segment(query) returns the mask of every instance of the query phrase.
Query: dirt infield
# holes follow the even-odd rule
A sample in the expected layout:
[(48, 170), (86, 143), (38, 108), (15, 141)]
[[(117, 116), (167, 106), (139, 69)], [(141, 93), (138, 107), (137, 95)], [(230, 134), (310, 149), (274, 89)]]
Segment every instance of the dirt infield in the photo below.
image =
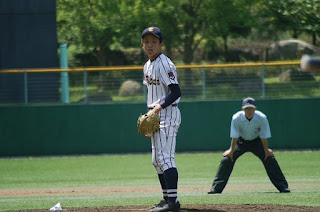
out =
[[(256, 212), (258, 211), (269, 212), (320, 212), (320, 207), (304, 207), (306, 206), (300, 207), (294, 206), (260, 205), (183, 205), (180, 211), (183, 212), (194, 212), (192, 211), (199, 212)], [(96, 208), (98, 207), (92, 208), (66, 208), (61, 211), (63, 212), (110, 212), (121, 211), (136, 212), (147, 211), (148, 206), (138, 206), (126, 207), (120, 206), (122, 207), (106, 207)], [(50, 210), (20, 210), (15, 212), (47, 212)]]
[[(182, 204), (180, 212), (202, 212), (257, 212), (261, 211), (266, 212), (300, 212), (304, 211), (311, 212), (320, 212), (320, 207), (294, 206), (270, 205), (259, 205), (249, 204), (239, 205), (217, 204), (189, 205)], [(119, 193), (123, 193), (127, 192), (131, 193), (152, 192), (157, 191), (157, 189), (151, 188), (139, 188), (141, 189), (133, 188), (131, 189), (125, 188), (103, 189), (74, 189), (56, 190), (52, 189), (44, 190), (24, 190), (26, 189), (18, 190), (4, 190), (0, 191), (0, 197), (11, 196), (25, 196), (40, 195), (63, 194), (84, 194), (93, 193), (97, 194), (102, 193), (112, 193), (114, 194)], [(106, 207), (99, 207), (71, 208), (63, 208), (62, 212), (114, 212), (118, 211), (123, 212), (147, 211), (150, 206), (110, 206)], [(32, 210), (25, 210), (5, 211), (8, 212), (48, 212), (50, 209), (36, 209)], [(182, 188), (179, 190), (188, 191), (203, 190), (204, 188)]]

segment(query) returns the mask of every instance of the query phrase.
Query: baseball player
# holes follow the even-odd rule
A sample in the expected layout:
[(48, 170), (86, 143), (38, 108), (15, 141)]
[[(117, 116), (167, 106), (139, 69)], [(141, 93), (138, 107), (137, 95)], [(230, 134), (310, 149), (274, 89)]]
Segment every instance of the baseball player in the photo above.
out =
[(230, 130), (231, 144), (230, 148), (223, 153), (223, 159), (222, 159), (211, 188), (208, 194), (212, 194), (221, 193), (225, 187), (227, 183), (237, 159), (243, 154), (247, 152), (251, 152), (261, 160), (265, 168), (269, 178), (275, 187), (282, 193), (289, 193), (288, 184), (273, 154), (272, 150), (268, 148), (268, 140), (271, 136), (269, 125), (266, 115), (256, 109), (255, 99), (248, 97), (243, 99), (242, 110), (234, 114), (232, 118)]
[(148, 27), (142, 32), (141, 39), (141, 43), (142, 47), (149, 59), (145, 64), (143, 70), (144, 75), (143, 80), (143, 84), (147, 86), (147, 105), (148, 109), (158, 113), (160, 117), (160, 130), (150, 136), (152, 145), (152, 162), (157, 172), (163, 195), (163, 199), (156, 205), (148, 210), (150, 211), (180, 211), (180, 204), (178, 201), (177, 194), (178, 174), (175, 162), (175, 157), (176, 137), (181, 121), (181, 115), (178, 106), (180, 99), (181, 93), (178, 81), (176, 68), (172, 61), (168, 57), (161, 53), (161, 49), (163, 45), (163, 38), (160, 29), (156, 27)]

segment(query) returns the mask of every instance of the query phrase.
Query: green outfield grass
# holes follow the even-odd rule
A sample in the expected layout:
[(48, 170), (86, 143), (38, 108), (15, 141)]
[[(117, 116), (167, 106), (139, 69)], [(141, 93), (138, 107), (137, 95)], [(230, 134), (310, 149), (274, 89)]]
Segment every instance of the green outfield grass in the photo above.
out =
[[(30, 209), (48, 209), (59, 202), (66, 208), (85, 207), (144, 205), (152, 205), (161, 199), (161, 192), (156, 173), (151, 164), (151, 154), (138, 154), (136, 155), (110, 155), (65, 157), (17, 158), (0, 158), (0, 211)], [(210, 187), (221, 158), (221, 152), (215, 153), (177, 154), (176, 158), (179, 174), (179, 201), (183, 204), (263, 204), (309, 206), (315, 206), (320, 207), (320, 151), (275, 151), (276, 157), (288, 181), (292, 193), (286, 194), (281, 194), (273, 187), (266, 174), (262, 164), (258, 159), (250, 153), (244, 154), (237, 162), (228, 184), (223, 193), (219, 195), (210, 195), (206, 193)]]

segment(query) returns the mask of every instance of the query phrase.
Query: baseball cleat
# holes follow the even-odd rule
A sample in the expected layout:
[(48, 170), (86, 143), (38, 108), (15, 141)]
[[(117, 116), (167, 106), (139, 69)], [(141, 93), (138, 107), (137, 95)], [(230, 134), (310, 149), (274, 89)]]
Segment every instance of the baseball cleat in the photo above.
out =
[(160, 212), (171, 211), (175, 212), (180, 211), (180, 205), (179, 201), (177, 202), (167, 202), (164, 204), (160, 206), (154, 208), (148, 211), (153, 212)]
[(159, 203), (149, 208), (148, 207), (148, 211), (149, 211), (157, 207), (161, 207), (167, 203), (166, 200), (162, 199)]
[(215, 190), (212, 188), (208, 191), (208, 194), (219, 194), (222, 193)]
[(280, 189), (280, 193), (290, 193), (290, 189), (286, 188), (285, 188), (281, 190)]

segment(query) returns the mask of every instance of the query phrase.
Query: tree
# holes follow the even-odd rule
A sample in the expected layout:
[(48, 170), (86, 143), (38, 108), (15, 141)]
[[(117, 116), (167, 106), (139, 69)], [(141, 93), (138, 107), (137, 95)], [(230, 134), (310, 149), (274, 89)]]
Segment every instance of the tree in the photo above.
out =
[(203, 12), (206, 8), (206, 1), (190, 0), (184, 0), (180, 1), (162, 1), (162, 3), (157, 5), (157, 10), (160, 18), (159, 22), (165, 34), (170, 36), (166, 40), (167, 44), (166, 47), (170, 56), (172, 49), (176, 49), (181, 56), (182, 54), (182, 60), (185, 64), (189, 64), (193, 61), (194, 57), (194, 53), (205, 36), (207, 32), (208, 23), (204, 13)]
[(68, 46), (76, 49), (77, 54), (93, 54), (97, 65), (101, 65), (102, 66), (107, 65), (106, 56), (110, 51), (110, 46), (112, 46), (114, 37), (118, 37), (118, 31), (117, 31), (119, 16), (119, 8), (116, 1), (89, 0), (77, 1), (77, 2), (65, 0), (57, 0), (57, 13), (58, 35), (58, 39), (59, 43), (68, 43)]
[[(86, 58), (92, 58), (94, 64), (101, 66), (112, 65), (113, 60), (107, 60), (111, 54), (111, 50), (110, 48), (113, 44), (114, 37), (120, 36), (117, 30), (119, 22), (119, 6), (116, 1), (88, 0), (77, 1), (59, 0), (57, 2), (57, 11), (58, 37), (59, 43), (68, 43), (69, 49), (75, 49), (75, 55), (81, 56), (82, 54)], [(99, 92), (105, 90), (104, 75), (109, 74), (109, 73), (104, 74), (103, 72), (99, 72), (99, 84), (98, 82)], [(77, 64), (73, 63), (73, 65), (88, 65), (86, 64)]]
[(106, 63), (106, 54), (110, 53), (110, 49), (117, 49), (121, 50), (125, 48), (139, 46), (141, 32), (145, 27), (152, 26), (159, 26), (165, 36), (165, 48), (169, 57), (173, 56), (173, 51), (177, 51), (182, 57), (183, 63), (188, 64), (192, 63), (195, 52), (201, 43), (206, 41), (210, 42), (218, 37), (222, 37), (224, 41), (224, 46), (226, 54), (228, 49), (227, 45), (228, 37), (244, 36), (248, 34), (252, 25), (252, 19), (250, 15), (249, 16), (252, 3), (248, 0), (222, 0), (218, 1), (206, 0), (157, 0), (116, 0), (112, 1), (94, 0), (82, 0), (81, 3), (64, 0), (58, 0), (58, 37), (60, 42), (66, 41), (77, 48), (78, 53), (89, 54), (94, 55), (97, 65), (108, 65), (112, 62)]
[(303, 26), (303, 30), (312, 36), (312, 41), (313, 45), (317, 45), (317, 35), (320, 36), (320, 0), (304, 0), (302, 1), (304, 12), (304, 14), (302, 18), (304, 19)]
[(223, 43), (225, 54), (225, 61), (227, 61), (228, 47), (228, 38), (233, 37), (244, 37), (249, 35), (251, 31), (251, 28), (255, 26), (254, 15), (252, 12), (252, 8), (254, 4), (254, 2), (246, 0), (221, 0), (219, 1), (208, 1), (206, 13), (209, 20), (211, 24), (208, 28), (210, 31), (210, 37), (206, 38), (209, 40), (213, 37), (220, 37), (223, 39)]
[[(152, 26), (158, 26), (164, 35), (164, 40), (166, 52), (170, 58), (173, 54), (173, 49), (176, 49), (182, 56), (184, 63), (188, 64), (193, 61), (193, 52), (198, 48), (199, 44), (203, 39), (206, 32), (205, 17), (203, 11), (205, 7), (204, 1), (192, 0), (174, 0), (170, 1), (166, 0), (162, 0), (158, 1), (154, 0), (138, 0), (130, 3), (130, 1), (124, 1), (125, 6), (121, 12), (122, 14), (126, 14), (123, 18), (125, 19), (125, 23), (123, 27), (127, 28), (131, 36), (136, 39), (136, 41), (131, 40), (131, 44), (137, 45), (137, 37), (140, 37), (142, 30), (147, 27)], [(201, 35), (201, 39), (196, 39), (197, 35)], [(122, 42), (123, 44), (124, 37), (122, 37)]]
[(292, 38), (297, 38), (301, 33), (305, 32), (313, 36), (313, 44), (316, 44), (316, 35), (320, 33), (320, 0), (270, 0), (268, 1), (263, 1), (264, 4), (262, 4), (261, 11), (262, 16), (265, 17), (266, 25), (278, 31), (292, 31)]

